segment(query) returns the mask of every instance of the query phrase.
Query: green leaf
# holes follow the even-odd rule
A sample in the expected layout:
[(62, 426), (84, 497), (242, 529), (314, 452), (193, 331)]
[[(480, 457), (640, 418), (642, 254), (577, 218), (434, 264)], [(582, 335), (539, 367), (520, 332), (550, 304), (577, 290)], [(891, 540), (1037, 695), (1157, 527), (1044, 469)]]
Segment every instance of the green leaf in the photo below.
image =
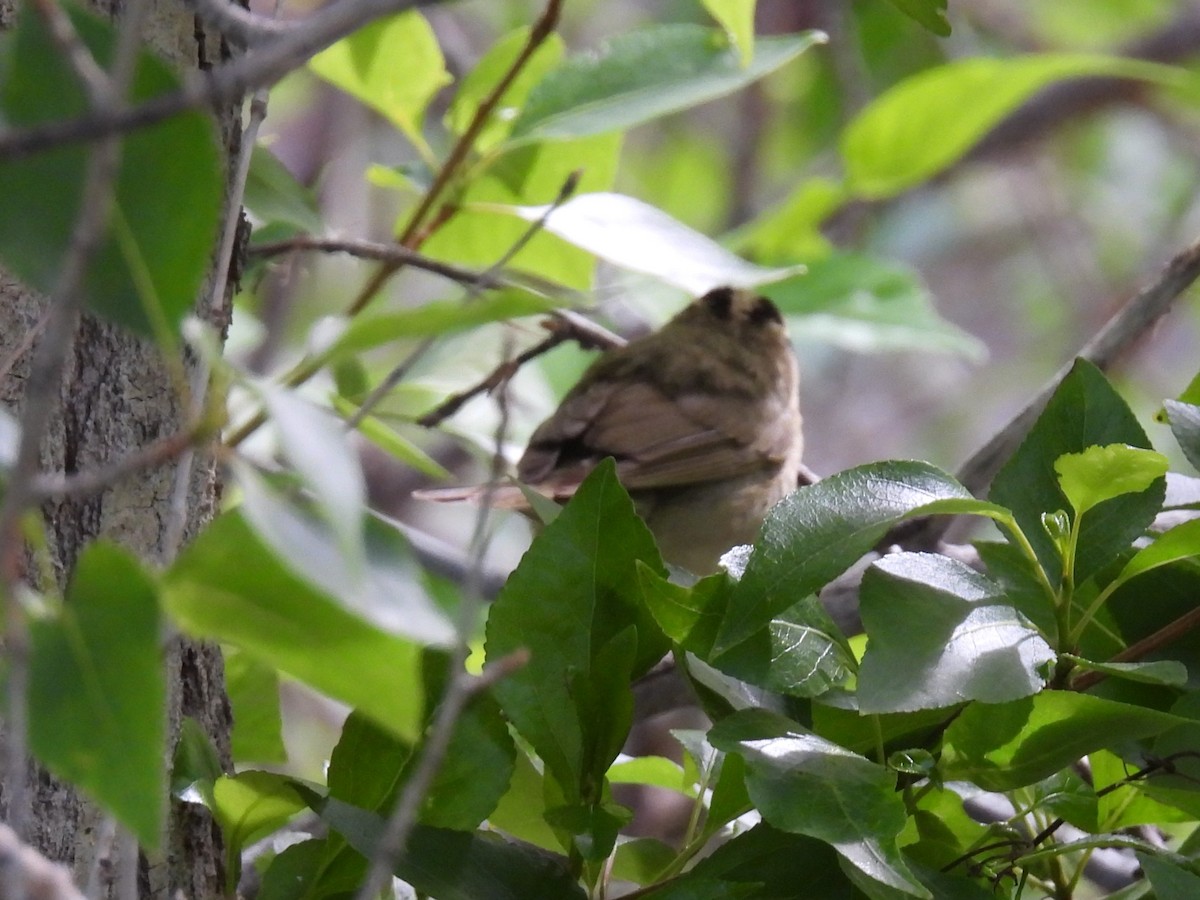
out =
[(940, 37), (948, 37), (951, 33), (950, 24), (946, 16), (947, 0), (887, 0), (896, 8), (934, 34)]
[(614, 38), (593, 54), (573, 58), (551, 73), (533, 90), (512, 131), (512, 138), (572, 138), (628, 128), (724, 96), (758, 80), (788, 62), (813, 45), (827, 41), (823, 33), (812, 31), (782, 37), (760, 38), (754, 42), (753, 61), (744, 66), (740, 54), (729, 46), (724, 34), (698, 25), (655, 25)]
[(212, 811), (221, 828), (228, 856), (236, 860), (247, 846), (279, 829), (293, 817), (307, 808), (306, 802), (296, 791), (290, 777), (274, 773), (252, 770), (218, 778), (214, 786), (214, 804)]
[[(111, 224), (81, 282), (88, 309), (147, 337), (167, 341), (192, 308), (209, 266), (226, 188), (210, 114), (193, 110), (124, 135)], [(42, 293), (50, 294), (57, 283), (79, 207), (89, 144), (71, 144), (21, 159), (0, 161), (0, 196), (4, 197), (0, 223), (0, 261), (20, 278)], [(82, 88), (33, 8), (23, 7), (12, 43), (7, 77), (0, 79), (0, 115), (9, 129), (71, 119), (88, 107)], [(176, 89), (180, 81), (168, 66), (147, 54), (140, 54), (129, 101), (135, 104)], [(103, 67), (110, 63), (114, 44), (112, 25), (72, 8), (68, 12), (81, 39)]]
[(1030, 623), (1007, 603), (1001, 585), (950, 557), (925, 553), (902, 553), (881, 557), (866, 571), (860, 590), (861, 616), (870, 641), (859, 672), (857, 693), (860, 713), (903, 712), (949, 706), (971, 700), (996, 703), (1028, 696), (1044, 687), (1046, 667), (1056, 659), (1053, 650)]
[(1079, 517), (1101, 503), (1125, 494), (1144, 492), (1157, 480), (1165, 476), (1169, 466), (1167, 458), (1157, 452), (1119, 444), (1111, 444), (1104, 446), (1091, 446), (1079, 453), (1068, 453), (1058, 458), (1054, 464), (1061, 489)]
[(723, 572), (703, 578), (690, 588), (675, 584), (655, 572), (650, 566), (640, 562), (636, 566), (643, 601), (664, 633), (682, 648), (705, 658), (709, 656), (729, 599), (728, 577)]
[(464, 301), (432, 301), (410, 309), (357, 316), (334, 343), (329, 352), (331, 359), (359, 353), (401, 339), (448, 334), (507, 319), (545, 314), (561, 306), (561, 302), (515, 290), (501, 290)]
[[(1093, 445), (1123, 444), (1149, 449), (1149, 441), (1136, 418), (1098, 369), (1086, 361), (1077, 360), (1046, 406), (1023, 443), (995, 477), (989, 498), (1010, 509), (1032, 545), (1051, 583), (1057, 583), (1062, 572), (1058, 549), (1042, 526), (1043, 514), (1068, 507), (1069, 502), (1061, 490), (1054, 464), (1061, 455), (1080, 452)], [(1093, 508), (1080, 527), (1075, 573), (1076, 584), (1083, 582), (1145, 531), (1162, 505), (1165, 480), (1156, 480), (1146, 491), (1117, 497)]]
[(508, 789), (488, 818), (490, 826), (524, 841), (547, 849), (558, 848), (561, 842), (545, 820), (547, 789), (544, 774), (533, 764), (525, 753), (518, 749), (513, 772)]
[[(508, 212), (507, 206), (549, 203), (558, 198), (567, 179), (578, 176), (577, 194), (609, 190), (614, 181), (623, 136), (617, 132), (573, 140), (526, 143), (507, 149), (474, 176), (461, 194), (459, 212), (435, 232), (422, 249), (432, 257), (464, 265), (488, 267), (507, 255), (527, 234), (531, 226)], [(540, 277), (579, 290), (591, 290), (596, 262), (593, 256), (548, 233), (539, 230), (509, 262), (512, 269), (537, 273)]]
[(966, 779), (989, 791), (1005, 791), (1033, 783), (1047, 777), (1093, 751), (1156, 735), (1174, 726), (1186, 724), (1188, 720), (1154, 710), (1077, 693), (1048, 690), (1034, 696), (1001, 704), (972, 703), (950, 725), (945, 732), (942, 776), (947, 780)]
[[(452, 477), (451, 473), (433, 458), (414, 443), (376, 417), (367, 414), (359, 420), (355, 429), (373, 444), (388, 453), (399, 462), (416, 470), (432, 478), (447, 479)], [(334, 397), (333, 402), (338, 412), (348, 417), (357, 412), (360, 407), (339, 397)]]
[(770, 285), (764, 292), (787, 314), (797, 316), (788, 323), (793, 336), (820, 340), (858, 352), (912, 350), (954, 353), (978, 362), (986, 357), (986, 348), (981, 341), (942, 318), (934, 308), (932, 296), (916, 271), (890, 260), (877, 259), (859, 254), (836, 254), (810, 264), (806, 275)]
[(1138, 862), (1153, 888), (1155, 900), (1190, 900), (1200, 895), (1200, 875), (1175, 863), (1158, 857), (1149, 853), (1138, 853)]
[(1066, 658), (1074, 662), (1079, 668), (1103, 673), (1115, 677), (1137, 682), (1178, 687), (1185, 687), (1189, 678), (1186, 666), (1175, 660), (1161, 660), (1148, 662), (1128, 663), (1095, 662), (1070, 654), (1063, 654)]
[(751, 287), (779, 280), (804, 271), (804, 267), (768, 268), (747, 262), (704, 235), (684, 225), (663, 211), (635, 198), (615, 193), (591, 193), (576, 196), (552, 211), (549, 206), (511, 208), (512, 213), (530, 222), (544, 221), (546, 231), (622, 268), (647, 274), (697, 295), (721, 285)]
[(801, 259), (809, 260), (811, 265), (832, 253), (830, 243), (820, 230), (821, 223), (844, 203), (847, 197), (845, 186), (839, 181), (818, 176), (807, 179), (776, 207), (728, 237), (728, 242), (733, 249), (763, 261), (779, 261)]
[(1137, 576), (1156, 568), (1200, 555), (1200, 519), (1191, 519), (1166, 531), (1151, 543), (1138, 551), (1129, 561), (1119, 575), (1117, 580), (1123, 583)]
[(406, 540), (396, 524), (377, 514), (366, 517), (364, 537), (365, 564), (357, 567), (341, 553), (333, 530), (301, 499), (285, 499), (248, 467), (240, 466), (237, 472), (244, 496), (241, 512), (281, 565), (351, 613), (378, 627), (429, 645), (448, 646), (453, 643), (456, 631), (444, 612), (422, 583), (422, 573)]
[(426, 107), (434, 94), (453, 79), (446, 70), (438, 41), (427, 21), (419, 11), (411, 10), (367, 24), (312, 58), (308, 65), (314, 73), (355, 97), (387, 118), (415, 142), (421, 142), (421, 123)]
[(287, 761), (287, 754), (282, 735), (278, 674), (273, 668), (263, 665), (237, 648), (231, 647), (223, 649), (226, 688), (233, 713), (232, 751), (235, 762), (280, 763)]
[(530, 663), (496, 685), (495, 693), (512, 724), (537, 752), (560, 787), (568, 805), (597, 803), (604, 773), (619, 750), (630, 723), (633, 702), (628, 682), (653, 666), (667, 650), (667, 641), (639, 600), (636, 560), (662, 574), (662, 567), (653, 540), (616, 477), (614, 463), (605, 460), (589, 476), (560, 515), (538, 535), (490, 610), (485, 651), (492, 662), (523, 648), (531, 653)]
[(159, 847), (164, 819), (166, 788), (166, 699), (156, 587), (132, 555), (108, 542), (95, 542), (80, 555), (62, 607), (54, 616), (30, 622), (31, 651), (28, 694), (30, 747), (35, 756), (53, 772), (81, 788), (149, 847)]
[(702, 0), (703, 4), (710, 14), (723, 28), (733, 45), (738, 50), (742, 66), (748, 66), (753, 61), (754, 47), (754, 27), (756, 0)]
[(808, 594), (814, 593), (868, 552), (891, 526), (936, 501), (949, 499), (969, 504), (979, 503), (949, 475), (924, 462), (889, 462), (871, 464), (845, 471), (793, 492), (771, 511), (730, 602), (720, 633), (717, 652), (728, 649), (766, 626), (772, 618)]
[(928, 178), (957, 161), (996, 124), (1037, 91), (1058, 80), (1087, 76), (1107, 76), (1144, 80), (1168, 85), (1179, 83), (1182, 77), (1180, 70), (1137, 60), (1080, 54), (1044, 54), (1005, 59), (972, 58), (948, 63), (922, 72), (897, 84), (870, 104), (846, 127), (840, 144), (851, 192), (867, 200), (892, 196)]
[(1166, 400), (1164, 404), (1172, 431), (1185, 456), (1194, 468), (1200, 469), (1200, 406), (1173, 400)]
[[(163, 602), (180, 627), (192, 634), (234, 644), (254, 658), (363, 711), (404, 739), (415, 740), (421, 725), (421, 708), (415, 687), (420, 681), (420, 647), (369, 624), (309, 581), (289, 570), (238, 513), (226, 513), (213, 522), (181, 555), (164, 578)], [(253, 565), (229, 565), (235, 559), (253, 559)]]
[(710, 855), (701, 860), (681, 880), (684, 884), (693, 878), (749, 887), (752, 891), (747, 897), (795, 897), (800, 889), (805, 900), (845, 900), (852, 895), (845, 876), (838, 867), (836, 851), (828, 844), (814, 838), (779, 830), (764, 822), (722, 844)]
[(674, 791), (694, 797), (696, 792), (694, 786), (688, 783), (683, 769), (678, 763), (661, 756), (648, 755), (624, 760), (613, 764), (610, 768), (608, 774), (609, 781), (614, 784), (635, 784), (652, 786)]
[(304, 185), (300, 184), (272, 152), (261, 145), (256, 145), (253, 149), (245, 190), (245, 205), (254, 217), (262, 223), (285, 223), (302, 232), (321, 233), (324, 228), (314, 193)]
[(895, 775), (883, 767), (813, 734), (803, 732), (792, 721), (763, 710), (745, 710), (720, 721), (709, 733), (713, 746), (744, 758), (747, 764), (746, 781), (750, 796), (764, 819), (779, 830), (811, 836), (832, 845), (843, 858), (868, 877), (894, 889), (920, 897), (933, 896), (912, 876), (895, 843), (907, 820), (903, 798), (896, 792)]
[[(445, 124), (453, 134), (462, 135), (476, 115), (480, 105), (509, 71), (525, 48), (530, 34), (530, 28), (523, 25), (500, 38), (460, 82), (446, 114)], [(495, 146), (507, 137), (530, 92), (543, 77), (560, 62), (564, 52), (564, 45), (561, 36), (553, 32), (533, 51), (503, 94), (473, 145), (476, 152), (482, 153)]]
[[(584, 900), (585, 894), (569, 871), (566, 858), (517, 841), (510, 841), (492, 832), (464, 832), (418, 825), (413, 829), (395, 874), (419, 892), (443, 900), (551, 900)], [(332, 799), (324, 801), (311, 797), (310, 802), (325, 821), (340, 833), (362, 855), (370, 858), (384, 829), (384, 820), (375, 814)]]

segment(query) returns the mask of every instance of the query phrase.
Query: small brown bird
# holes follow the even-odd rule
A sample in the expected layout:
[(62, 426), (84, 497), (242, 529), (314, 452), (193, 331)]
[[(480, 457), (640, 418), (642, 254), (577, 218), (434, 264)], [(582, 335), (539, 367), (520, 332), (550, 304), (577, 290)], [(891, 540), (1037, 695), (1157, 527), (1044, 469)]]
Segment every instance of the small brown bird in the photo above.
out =
[[(734, 545), (753, 542), (768, 510), (794, 488), (802, 477), (802, 442), (797, 365), (780, 312), (770, 300), (742, 289), (716, 288), (687, 307), (656, 332), (605, 353), (593, 363), (551, 416), (536, 429), (517, 468), (517, 477), (548, 497), (565, 501), (600, 460), (613, 456), (619, 476), (667, 561), (701, 575), (717, 570), (719, 557)], [(493, 496), (493, 505), (520, 509), (526, 502), (517, 488), (502, 487)], [(440, 500), (478, 498), (477, 488), (424, 491), (417, 496)]]

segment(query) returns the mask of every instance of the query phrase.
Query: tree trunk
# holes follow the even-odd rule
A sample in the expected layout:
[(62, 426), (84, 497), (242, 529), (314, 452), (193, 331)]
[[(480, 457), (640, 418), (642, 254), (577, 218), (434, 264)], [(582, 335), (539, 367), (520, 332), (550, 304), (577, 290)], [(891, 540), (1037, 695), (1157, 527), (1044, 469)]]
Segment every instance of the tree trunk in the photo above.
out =
[[(106, 464), (182, 427), (183, 415), (157, 348), (112, 325), (85, 316), (70, 350), (60, 390), (61, 403), (42, 447), (43, 470), (72, 473)], [(98, 537), (113, 539), (153, 566), (162, 562), (164, 533), (177, 465), (173, 462), (131, 476), (96, 495), (51, 502), (42, 507), (59, 585), (64, 587), (83, 548)], [(220, 833), (202, 807), (172, 801), (161, 857), (139, 856), (138, 896), (199, 900), (224, 894)], [(103, 815), (69, 786), (31, 763), (30, 786), (33, 814), (28, 841), (50, 859), (67, 864), (81, 887), (96, 864), (104, 871), (114, 860)], [(184, 716), (197, 720), (212, 741), (224, 766), (229, 767), (230, 712), (225, 693), (221, 658), (217, 648), (173, 637), (164, 653), (168, 686), (168, 749), (174, 746)], [(0, 271), (0, 362), (18, 355), (11, 371), (0, 383), (0, 403), (19, 415), (31, 353), (20, 348), (36, 331), (45, 308), (45, 301)], [(206, 66), (217, 59), (221, 43), (212, 35), (205, 35), (180, 0), (152, 0), (144, 40), (181, 70)], [(199, 452), (194, 465), (186, 511), (185, 540), (213, 517), (219, 498), (218, 470), (211, 455)], [(240, 130), (232, 109), (218, 123), (228, 160), (236, 154)], [(228, 293), (218, 308), (203, 314), (223, 336), (229, 320)], [(12, 23), (12, 0), (0, 0), (0, 27)], [(109, 883), (103, 895), (115, 896), (116, 887)]]

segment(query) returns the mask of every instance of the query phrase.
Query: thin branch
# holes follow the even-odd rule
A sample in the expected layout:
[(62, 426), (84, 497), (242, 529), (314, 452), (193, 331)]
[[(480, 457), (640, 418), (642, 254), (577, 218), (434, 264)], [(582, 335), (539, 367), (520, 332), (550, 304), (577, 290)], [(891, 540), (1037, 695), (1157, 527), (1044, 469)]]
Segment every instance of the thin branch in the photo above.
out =
[(269, 16), (260, 15), (226, 0), (189, 0), (201, 20), (238, 46), (249, 47), (272, 40), (306, 26), (301, 22), (280, 20), (275, 15)]
[[(1158, 650), (1177, 641), (1200, 626), (1200, 608), (1192, 610), (1155, 632), (1130, 645), (1109, 660), (1115, 663), (1137, 661)], [(1083, 691), (1095, 685), (1106, 677), (1105, 673), (1093, 670), (1084, 672), (1072, 680), (1070, 686), (1072, 690)]]
[[(14, 829), (4, 824), (0, 824), (0, 868), (6, 871), (18, 872), (27, 897), (48, 900), (87, 900), (73, 883), (70, 872), (66, 867), (51, 861), (31, 847), (23, 843)], [(6, 885), (11, 882), (11, 878), (6, 877)]]
[(249, 257), (265, 259), (297, 251), (344, 253), (357, 258), (381, 261), (419, 269), (440, 275), (461, 284), (489, 288), (499, 288), (511, 286), (523, 286), (518, 282), (500, 277), (487, 271), (475, 271), (435, 260), (418, 252), (395, 244), (358, 239), (324, 238), (305, 235), (301, 235), (286, 239), (253, 245), (248, 250)]
[[(560, 207), (577, 187), (580, 174), (577, 170), (568, 176), (555, 199), (538, 219), (530, 224), (502, 256), (473, 283), (467, 285), (468, 289), (467, 302), (480, 293), (484, 284), (495, 281), (498, 274), (529, 242), (544, 226), (552, 212)], [(345, 426), (348, 431), (354, 429), (432, 347), (436, 341), (436, 336), (430, 336), (424, 340), (372, 390), (361, 405), (347, 421)]]
[[(549, 0), (543, 14), (532, 27), (524, 47), (491, 92), (481, 101), (465, 131), (452, 148), (432, 183), (397, 240), (398, 244), (414, 249), (423, 223), (438, 202), (489, 120), (496, 106), (537, 49), (556, 29), (563, 0)], [(365, 307), (386, 282), (402, 265), (386, 261), (361, 290), (348, 309), (348, 314), (352, 315)]]
[(103, 104), (109, 86), (108, 75), (97, 62), (79, 36), (69, 16), (54, 0), (33, 0), (33, 5), (45, 24), (61, 56), (66, 60), (84, 89), (93, 105)]
[(519, 651), (498, 661), (503, 670), (484, 679), (472, 677), (464, 669), (470, 650), (470, 642), (482, 602), (483, 559), (487, 546), (491, 496), (500, 481), (505, 465), (503, 450), (510, 418), (506, 386), (497, 393), (499, 415), (490, 477), (484, 488), (483, 500), (478, 510), (471, 542), (470, 565), (460, 600), (457, 618), (457, 640), (450, 659), (450, 681), (436, 713), (412, 775), (399, 796), (372, 857), (368, 875), (356, 895), (356, 900), (373, 900), (390, 880), (397, 863), (402, 858), (410, 835), (416, 824), (421, 804), (426, 796), (441, 765), (458, 722), (470, 699), (495, 680), (524, 665), (528, 659), (528, 651)]
[(340, 0), (316, 13), (274, 40), (260, 44), (244, 55), (221, 64), (205, 72), (189, 74), (179, 89), (158, 95), (142, 104), (105, 110), (94, 109), (77, 118), (49, 122), (26, 128), (10, 130), (0, 136), (0, 160), (20, 158), (42, 150), (126, 133), (161, 121), (186, 111), (239, 102), (247, 93), (269, 87), (322, 50), (374, 20), (416, 7), (433, 5), (441, 0)]
[(46, 499), (70, 496), (84, 496), (100, 492), (132, 474), (160, 465), (180, 455), (194, 446), (196, 441), (203, 432), (200, 428), (189, 428), (168, 436), (133, 452), (108, 465), (69, 474), (64, 473), (42, 474), (35, 476), (30, 489), (32, 502), (36, 503)]
[[(91, 259), (103, 240), (111, 217), (121, 153), (121, 139), (115, 135), (98, 142), (87, 160), (79, 210), (60, 268), (60, 276), (47, 302), (50, 313), (44, 334), (35, 351), (22, 403), (21, 434), (17, 455), (0, 508), (0, 592), (5, 604), (5, 645), (9, 666), (7, 685), (8, 710), (4, 776), (9, 823), (19, 836), (24, 833), (29, 814), (26, 750), (28, 721), (27, 703), (29, 635), (18, 587), (22, 578), (24, 543), (21, 524), (25, 513), (37, 501), (32, 486), (40, 463), (41, 445), (53, 413), (67, 355), (85, 299), (84, 278)], [(122, 108), (136, 65), (141, 20), (148, 3), (140, 0), (127, 4), (121, 22), (112, 71), (93, 98), (93, 109), (107, 115)]]

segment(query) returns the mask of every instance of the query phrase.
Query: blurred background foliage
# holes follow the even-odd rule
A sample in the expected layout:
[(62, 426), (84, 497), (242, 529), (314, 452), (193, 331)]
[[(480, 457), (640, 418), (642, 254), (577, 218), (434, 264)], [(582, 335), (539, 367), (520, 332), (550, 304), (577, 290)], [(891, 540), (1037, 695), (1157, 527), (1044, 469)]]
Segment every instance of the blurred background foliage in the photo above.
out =
[[(842, 177), (844, 128), (873, 100), (908, 77), (950, 61), (1076, 51), (1145, 58), (1187, 68), (1200, 48), (1200, 3), (1162, 0), (950, 0), (948, 38), (934, 35), (884, 0), (760, 0), (754, 30), (762, 38), (820, 28), (830, 40), (729, 96), (617, 133), (582, 139), (586, 181), (641, 199), (762, 265), (809, 264), (809, 285), (840, 294), (840, 314), (791, 317), (802, 373), (807, 465), (823, 475), (871, 460), (921, 458), (952, 471), (1032, 396), (1129, 297), (1200, 231), (1199, 107), (1186, 88), (1101, 78), (1060, 81), (1026, 101), (959, 161), (917, 186), (876, 199), (830, 202)], [(544, 6), (523, 0), (464, 0), (423, 10), (451, 78), (434, 87), (423, 120), (401, 128), (309, 70), (296, 72), (274, 90), (261, 144), (311, 194), (283, 219), (309, 219), (306, 230), (385, 241), (393, 237), (452, 138), (457, 87), (502, 36), (535, 20)], [(464, 481), (478, 477), (495, 428), (496, 405), (486, 397), (474, 400), (433, 434), (412, 423), (442, 397), (473, 384), (496, 366), (508, 341), (527, 347), (543, 335), (532, 318), (519, 324), (482, 326), (439, 341), (379, 408), (380, 417)], [(277, 374), (325, 339), (325, 317), (341, 312), (372, 273), (369, 265), (343, 257), (304, 255), (253, 268), (245, 278), (229, 352), (255, 372)], [(1143, 421), (1196, 374), (1195, 304), (1182, 304), (1122, 360), (1112, 375)], [(566, 0), (558, 33), (569, 58), (637, 29), (663, 23), (713, 24), (701, 0)], [(665, 321), (686, 299), (683, 291), (603, 262), (585, 293), (596, 318), (620, 333), (635, 334)], [(520, 372), (513, 383), (510, 434), (515, 453), (592, 356), (572, 345), (563, 345)], [(430, 476), (373, 449), (367, 456), (371, 495), (381, 507), (453, 542), (464, 543), (471, 512), (415, 506), (407, 496)], [(408, 270), (390, 281), (377, 308), (404, 308), (449, 296), (446, 282)], [(406, 353), (393, 342), (339, 371), (344, 383), (376, 384)], [(448, 230), (422, 248), (441, 258), (487, 265)], [(549, 203), (576, 162), (565, 149), (554, 171), (523, 203)], [(270, 223), (272, 161), (264, 157), (255, 174), (263, 194), (248, 199), (260, 225)], [(493, 552), (492, 566), (509, 567), (527, 540), (520, 526)], [(910, 314), (930, 302), (944, 322)], [(335, 384), (318, 378), (309, 389), (326, 396)], [(1165, 431), (1150, 436), (1160, 447), (1173, 445)]]

